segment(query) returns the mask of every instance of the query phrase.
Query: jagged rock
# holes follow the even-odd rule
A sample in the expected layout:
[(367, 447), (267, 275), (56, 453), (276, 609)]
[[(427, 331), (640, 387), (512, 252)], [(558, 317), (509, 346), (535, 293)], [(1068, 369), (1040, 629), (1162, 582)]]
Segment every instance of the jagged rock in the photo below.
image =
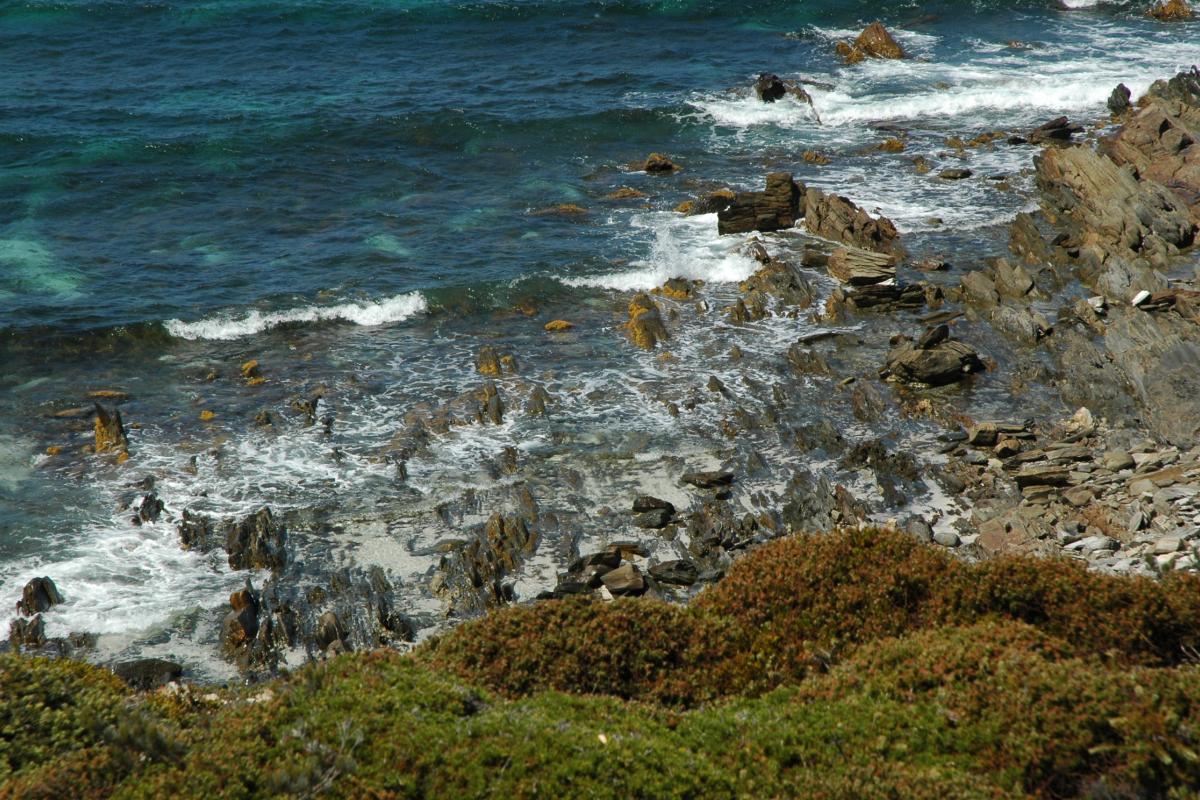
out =
[(544, 415), (547, 411), (547, 403), (551, 397), (543, 386), (537, 384), (530, 393), (527, 405), (527, 413), (531, 416), (539, 416)]
[(828, 273), (843, 283), (858, 286), (878, 283), (896, 278), (896, 269), (893, 256), (887, 254), (852, 248), (843, 247), (833, 251), (828, 260), (827, 267)]
[(660, 563), (649, 568), (649, 575), (662, 583), (686, 586), (695, 584), (699, 577), (699, 571), (695, 564), (688, 560), (675, 560)]
[(954, 340), (943, 341), (928, 349), (921, 349), (905, 336), (888, 353), (883, 375), (903, 382), (938, 386), (958, 381), (975, 372), (981, 371), (984, 367), (976, 352), (967, 344)]
[(18, 651), (22, 648), (35, 648), (40, 647), (46, 643), (44, 622), (41, 614), (36, 614), (31, 618), (27, 620), (19, 617), (15, 618), (10, 622), (9, 641), (12, 647)]
[(1164, 0), (1152, 6), (1148, 11), (1147, 15), (1161, 21), (1182, 21), (1191, 20), (1194, 15), (1192, 10), (1184, 0)]
[(1114, 88), (1107, 101), (1107, 106), (1113, 115), (1118, 115), (1122, 114), (1130, 108), (1131, 91), (1125, 84), (1121, 83)]
[(786, 262), (771, 259), (767, 264), (757, 271), (749, 278), (739, 284), (739, 289), (747, 295), (746, 303), (754, 309), (762, 309), (762, 314), (752, 312), (751, 317), (757, 319), (765, 315), (765, 296), (774, 297), (784, 305), (801, 308), (807, 308), (812, 304), (816, 296), (816, 290), (794, 267)]
[(455, 549), (443, 557), (439, 565), (440, 579), (436, 592), (446, 597), (451, 614), (478, 612), (510, 602), (515, 598), (512, 589), (503, 582), (506, 577), (515, 572), (522, 561), (535, 552), (540, 539), (537, 529), (520, 516), (494, 513), (480, 531), (465, 542), (457, 543)]
[(136, 514), (133, 518), (133, 524), (152, 523), (157, 521), (165, 507), (164, 503), (154, 492), (150, 492), (142, 497), (138, 505)]
[(1200, 216), (1200, 129), (1200, 73), (1181, 73), (1169, 81), (1147, 93), (1148, 104), (1128, 119), (1114, 137), (1103, 145), (1103, 150), (1118, 165), (1129, 165), (1135, 169), (1140, 179), (1161, 183)]
[(183, 673), (183, 667), (178, 663), (156, 658), (145, 658), (114, 664), (110, 668), (114, 675), (136, 690), (146, 691), (158, 688), (179, 679)]
[(111, 413), (98, 403), (95, 406), (94, 437), (95, 435), (94, 450), (97, 453), (115, 452), (123, 455), (128, 452), (128, 441), (119, 409), (114, 408)]
[(728, 486), (733, 483), (734, 477), (733, 472), (721, 471), (700, 471), (683, 474), (681, 481), (699, 488), (708, 489)]
[(1054, 261), (1054, 255), (1050, 246), (1042, 236), (1032, 215), (1026, 212), (1019, 212), (1010, 227), (1010, 250), (1028, 264), (1042, 265)]
[(1132, 310), (1110, 315), (1104, 340), (1113, 361), (1121, 371), (1143, 409), (1145, 422), (1158, 436), (1181, 447), (1194, 446), (1200, 431), (1200, 349), (1195, 324), (1171, 315), (1154, 315)]
[(649, 174), (667, 174), (672, 173), (681, 169), (681, 167), (673, 162), (665, 155), (658, 153), (651, 153), (641, 166), (642, 170)]
[(644, 579), (639, 569), (631, 563), (626, 563), (604, 574), (601, 578), (602, 583), (613, 596), (636, 596), (644, 593), (647, 587)]
[(925, 306), (927, 299), (923, 286), (911, 284), (902, 285), (891, 282), (856, 287), (851, 291), (837, 289), (830, 295), (828, 309), (835, 317), (841, 306), (859, 310), (867, 310), (887, 312), (916, 309)]
[(38, 577), (30, 580), (23, 588), (22, 597), (16, 604), (16, 609), (19, 614), (28, 617), (33, 616), (63, 602), (63, 599), (52, 579), (48, 577)]
[(729, 208), (736, 201), (736, 195), (732, 190), (724, 188), (709, 193), (692, 200), (683, 201), (674, 210), (687, 216), (691, 216), (703, 214), (719, 213)]
[(1060, 142), (1069, 141), (1074, 135), (1083, 131), (1083, 126), (1076, 124), (1070, 123), (1067, 117), (1058, 117), (1042, 125), (1030, 132), (1027, 138), (1030, 144), (1040, 144), (1050, 142)]
[(918, 339), (916, 346), (919, 349), (926, 350), (936, 346), (948, 340), (950, 337), (949, 327), (945, 324), (941, 324), (930, 328)]
[(499, 377), (502, 373), (502, 369), (499, 355), (495, 348), (489, 345), (486, 345), (480, 348), (476, 358), (476, 365), (477, 371), (481, 374), (495, 377)]
[(629, 320), (627, 324), (627, 328), (634, 344), (644, 349), (653, 349), (660, 343), (670, 338), (657, 305), (646, 293), (639, 293), (631, 301), (629, 307)]
[(663, 508), (656, 508), (639, 513), (634, 519), (634, 523), (638, 528), (655, 529), (660, 529), (669, 524), (673, 516), (673, 511)]
[(815, 235), (834, 241), (852, 245), (861, 249), (879, 252), (900, 254), (898, 233), (893, 223), (885, 217), (874, 218), (845, 197), (827, 194), (815, 188), (810, 188), (805, 192), (803, 215), (806, 229)]
[(200, 552), (208, 552), (216, 545), (214, 527), (211, 519), (205, 516), (193, 513), (186, 508), (182, 513), (182, 518), (177, 527), (182, 548), (186, 550), (196, 550)]
[(768, 73), (761, 73), (756, 80), (754, 88), (757, 98), (766, 103), (772, 103), (784, 97), (787, 93), (787, 89), (783, 81), (777, 75)]
[(1084, 246), (1096, 249), (1102, 261), (1112, 256), (1128, 258), (1146, 257), (1153, 263), (1164, 263), (1167, 257), (1193, 242), (1195, 227), (1187, 208), (1170, 190), (1153, 181), (1139, 182), (1131, 170), (1120, 167), (1111, 159), (1085, 147), (1048, 149), (1035, 159), (1037, 182), (1048, 210), (1074, 220), (1084, 231)]
[(285, 562), (286, 530), (282, 523), (276, 521), (269, 508), (265, 507), (240, 522), (230, 525), (226, 535), (226, 546), (230, 569), (281, 569)]
[(867, 57), (891, 59), (904, 58), (904, 51), (880, 21), (875, 21), (863, 30), (853, 43), (839, 42), (836, 47), (837, 52), (849, 64), (857, 63)]
[(779, 172), (767, 174), (765, 190), (761, 192), (738, 192), (728, 207), (718, 212), (718, 231), (720, 235), (760, 231), (773, 231), (793, 227), (801, 215), (800, 201), (806, 191), (802, 185), (794, 181), (790, 173)]
[(484, 417), (496, 426), (503, 422), (504, 405), (498, 389), (493, 381), (486, 381), (479, 393), (481, 422)]

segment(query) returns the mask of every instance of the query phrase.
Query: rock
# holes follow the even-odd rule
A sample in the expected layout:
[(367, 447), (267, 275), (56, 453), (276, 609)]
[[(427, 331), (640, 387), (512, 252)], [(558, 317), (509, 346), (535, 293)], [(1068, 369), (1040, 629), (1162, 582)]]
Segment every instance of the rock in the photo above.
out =
[(894, 137), (884, 140), (878, 147), (879, 150), (885, 152), (903, 152), (905, 148), (905, 142), (899, 138)]
[(1069, 141), (1073, 135), (1083, 131), (1083, 126), (1076, 124), (1070, 123), (1067, 117), (1059, 117), (1041, 125), (1029, 133), (1028, 138), (1029, 143), (1034, 144)]
[(1118, 115), (1122, 114), (1130, 108), (1131, 91), (1125, 84), (1121, 83), (1114, 88), (1107, 101), (1107, 106), (1111, 113)]
[(749, 278), (739, 284), (739, 290), (746, 294), (745, 302), (750, 310), (748, 317), (755, 319), (761, 319), (767, 315), (768, 297), (775, 298), (784, 306), (806, 308), (812, 304), (817, 295), (817, 290), (791, 265), (783, 261), (771, 260)]
[(660, 563), (649, 568), (649, 575), (662, 583), (686, 586), (694, 585), (699, 577), (699, 571), (695, 564), (688, 560), (675, 560)]
[(815, 235), (834, 241), (845, 243), (861, 249), (898, 255), (902, 253), (898, 240), (899, 234), (892, 222), (885, 217), (875, 218), (846, 198), (825, 193), (815, 188), (808, 188), (804, 195), (803, 215), (806, 229)]
[(721, 235), (759, 231), (773, 231), (793, 227), (802, 214), (801, 199), (805, 193), (805, 188), (793, 180), (790, 173), (778, 172), (767, 175), (765, 190), (761, 192), (738, 192), (728, 206), (718, 212), (718, 231)]
[(1079, 551), (1085, 555), (1089, 555), (1098, 551), (1117, 551), (1120, 547), (1120, 543), (1108, 536), (1100, 534), (1096, 534), (1079, 540), (1067, 546), (1067, 550)]
[(961, 278), (961, 285), (968, 301), (985, 308), (998, 305), (1000, 298), (993, 280), (983, 272), (975, 271), (969, 271)]
[(652, 153), (642, 164), (641, 169), (649, 174), (669, 174), (681, 169), (681, 167), (673, 162), (665, 155), (658, 153)]
[(1149, 494), (1153, 494), (1158, 488), (1154, 481), (1148, 478), (1142, 478), (1131, 481), (1128, 485), (1127, 490), (1130, 495), (1136, 497)]
[(703, 489), (709, 489), (730, 486), (735, 478), (732, 472), (722, 471), (698, 471), (684, 474), (681, 479), (684, 483)]
[(1063, 467), (1040, 465), (1023, 468), (1012, 475), (1019, 489), (1034, 486), (1064, 486), (1068, 484), (1069, 478), (1069, 471)]
[(94, 451), (98, 453), (115, 452), (119, 454), (128, 454), (128, 441), (119, 409), (114, 408), (111, 413), (97, 402), (95, 406), (94, 436), (95, 434)]
[(856, 286), (874, 284), (887, 280), (893, 280), (896, 276), (896, 269), (892, 255), (853, 248), (842, 247), (835, 250), (829, 257), (827, 267), (829, 274), (844, 283)]
[(655, 529), (660, 529), (669, 524), (673, 516), (673, 512), (665, 508), (657, 508), (642, 512), (635, 517), (634, 523), (638, 528)]
[(621, 200), (642, 199), (649, 196), (644, 192), (630, 187), (622, 187), (605, 196), (606, 200)]
[(156, 658), (145, 658), (114, 664), (110, 667), (112, 673), (136, 690), (147, 691), (158, 688), (181, 678), (183, 673), (183, 666), (174, 662)]
[(1183, 540), (1177, 536), (1169, 536), (1159, 539), (1154, 545), (1153, 552), (1157, 555), (1170, 553), (1174, 553), (1182, 549), (1184, 545)]
[(614, 569), (620, 565), (622, 560), (620, 552), (613, 550), (607, 550), (601, 552), (593, 553), (574, 560), (569, 566), (568, 571), (572, 573), (581, 573), (594, 567), (601, 567), (606, 571)]
[(787, 92), (787, 88), (783, 81), (777, 75), (768, 73), (761, 73), (756, 80), (754, 88), (757, 98), (766, 103), (772, 103), (784, 97)]
[(674, 210), (687, 216), (718, 213), (729, 208), (736, 201), (736, 195), (731, 189), (723, 188), (694, 199), (685, 201), (677, 206)]
[(547, 403), (550, 399), (549, 394), (543, 386), (537, 385), (532, 390), (529, 397), (526, 410), (530, 416), (540, 416), (547, 413)]
[(342, 642), (343, 646), (348, 633), (347, 629), (335, 612), (326, 610), (319, 618), (314, 636), (314, 642), (320, 650), (326, 650), (335, 642)]
[(882, 24), (877, 21), (870, 24), (857, 38), (851, 45), (840, 41), (836, 49), (849, 65), (857, 63), (867, 57), (890, 59), (896, 59), (903, 58), (905, 54), (902, 48)]
[(920, 517), (913, 517), (908, 522), (905, 529), (912, 535), (922, 542), (927, 544), (933, 541), (934, 537), (934, 533), (932, 527), (928, 522)]
[(12, 647), (19, 652), (23, 648), (36, 648), (45, 644), (46, 640), (44, 622), (41, 614), (36, 614), (31, 618), (27, 620), (19, 617), (15, 618), (10, 622), (9, 641)]
[(938, 531), (933, 534), (933, 541), (940, 545), (950, 548), (958, 547), (961, 543), (958, 535), (952, 531)]
[(63, 599), (52, 579), (48, 577), (38, 577), (30, 580), (24, 587), (22, 591), (22, 597), (16, 604), (16, 611), (23, 616), (30, 617), (48, 610), (54, 606), (62, 603)]
[(997, 443), (999, 435), (999, 430), (996, 423), (988, 422), (984, 422), (973, 426), (968, 429), (966, 443), (973, 446), (980, 447), (991, 447)]
[(672, 515), (676, 514), (676, 510), (672, 503), (652, 496), (644, 495), (636, 498), (633, 503), (632, 508), (633, 512), (637, 513), (641, 513), (658, 510), (666, 510)]
[(205, 516), (193, 513), (186, 508), (182, 513), (182, 518), (177, 527), (180, 539), (181, 547), (186, 550), (196, 550), (200, 552), (207, 552), (215, 546), (215, 533), (212, 520)]
[(1164, 263), (1167, 257), (1193, 242), (1195, 227), (1187, 207), (1169, 190), (1154, 181), (1139, 181), (1132, 172), (1119, 166), (1111, 159), (1085, 147), (1046, 150), (1035, 158), (1038, 188), (1042, 191), (1044, 203), (1052, 210), (1071, 219), (1085, 230), (1086, 244), (1103, 258), (1114, 256), (1132, 260), (1144, 255), (1153, 263)]
[(1081, 508), (1091, 504), (1094, 499), (1094, 495), (1092, 489), (1086, 486), (1080, 486), (1068, 490), (1063, 493), (1063, 499), (1072, 506), (1077, 508)]
[(1123, 451), (1109, 451), (1103, 454), (1102, 463), (1104, 468), (1114, 472), (1132, 468), (1135, 462), (1131, 455), (1127, 452)]
[(997, 458), (1005, 459), (1018, 454), (1021, 450), (1021, 444), (1020, 440), (1011, 437), (1002, 439), (993, 447), (993, 452)]
[(883, 375), (906, 383), (923, 384), (934, 386), (943, 385), (961, 380), (969, 374), (983, 370), (984, 366), (978, 355), (968, 344), (954, 340), (947, 340), (927, 349), (918, 349), (910, 339), (903, 338), (889, 351)]
[(629, 317), (627, 327), (634, 345), (648, 350), (653, 349), (660, 343), (669, 339), (669, 334), (662, 319), (659, 309), (650, 296), (644, 293), (638, 293), (631, 301), (628, 309)]
[(938, 177), (945, 180), (962, 180), (970, 177), (974, 174), (971, 170), (962, 168), (949, 168), (941, 170), (938, 174)]
[(499, 377), (502, 373), (502, 368), (499, 355), (495, 348), (489, 345), (486, 345), (480, 348), (476, 358), (476, 365), (477, 371), (481, 374), (495, 377)]
[(545, 331), (550, 332), (561, 332), (569, 330), (575, 327), (574, 323), (564, 320), (559, 319), (548, 322), (543, 326)]
[(1194, 15), (1192, 10), (1184, 0), (1163, 0), (1150, 8), (1147, 13), (1148, 16), (1161, 21), (1182, 21), (1191, 20)]
[(549, 217), (581, 217), (587, 215), (587, 209), (577, 204), (569, 203), (563, 203), (534, 210), (528, 213), (534, 216)]
[(614, 596), (635, 596), (643, 594), (646, 590), (646, 583), (639, 569), (631, 563), (627, 562), (603, 575), (601, 580), (605, 588)]
[(286, 530), (282, 523), (275, 521), (269, 508), (264, 508), (229, 527), (226, 536), (226, 546), (230, 569), (281, 569), (285, 562)]
[(495, 384), (489, 379), (479, 392), (481, 421), (485, 419), (496, 425), (502, 424), (504, 409), (503, 401)]
[(939, 324), (926, 330), (918, 340), (916, 346), (919, 349), (926, 350), (934, 347), (950, 339), (949, 327), (944, 324)]

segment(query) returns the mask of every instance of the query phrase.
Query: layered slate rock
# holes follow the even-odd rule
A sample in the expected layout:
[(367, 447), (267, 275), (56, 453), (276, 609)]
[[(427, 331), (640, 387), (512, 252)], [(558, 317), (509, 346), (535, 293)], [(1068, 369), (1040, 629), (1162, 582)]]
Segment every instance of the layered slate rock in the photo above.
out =
[(738, 192), (727, 207), (718, 212), (718, 230), (721, 235), (759, 231), (774, 231), (793, 227), (802, 215), (801, 200), (805, 193), (803, 185), (793, 180), (791, 173), (778, 172), (767, 175), (765, 189), (761, 192)]
[(815, 188), (809, 188), (805, 195), (803, 215), (806, 229), (815, 235), (834, 241), (852, 245), (858, 248), (878, 252), (900, 254), (899, 234), (893, 223), (885, 217), (874, 217), (845, 197), (825, 193)]
[(827, 268), (829, 274), (841, 282), (853, 286), (862, 286), (876, 284), (896, 278), (895, 260), (891, 255), (863, 250), (856, 248), (838, 248), (828, 257)]

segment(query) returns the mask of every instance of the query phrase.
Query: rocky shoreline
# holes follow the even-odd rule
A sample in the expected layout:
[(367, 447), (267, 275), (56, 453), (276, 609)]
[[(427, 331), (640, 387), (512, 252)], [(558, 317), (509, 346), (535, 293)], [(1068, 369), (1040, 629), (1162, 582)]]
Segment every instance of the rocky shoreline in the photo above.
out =
[[(555, 485), (586, 493), (586, 482), (553, 464), (531, 465), (515, 446), (504, 447), (487, 465), (493, 475), (513, 478), (499, 487), (414, 507), (412, 524), (432, 532), (432, 540), (409, 543), (411, 554), (431, 564), (422, 586), (404, 586), (368, 561), (317, 568), (327, 579), (312, 581), (313, 564), (328, 556), (330, 533), (355, 523), (387, 530), (397, 519), (335, 511), (274, 513), (267, 507), (240, 519), (217, 519), (191, 509), (169, 509), (183, 548), (211, 554), (254, 576), (221, 613), (219, 650), (248, 678), (262, 678), (297, 662), (383, 646), (404, 649), (451, 622), (535, 598), (644, 596), (683, 601), (720, 579), (746, 551), (789, 533), (886, 524), (971, 562), (1018, 553), (1067, 557), (1104, 572), (1150, 576), (1200, 571), (1200, 278), (1186, 272), (1200, 221), (1200, 76), (1194, 70), (1157, 83), (1137, 102), (1114, 90), (1112, 124), (1095, 136), (1064, 119), (947, 147), (1045, 146), (1033, 159), (1041, 210), (1018, 215), (1011, 227), (1011, 256), (962, 270), (939, 259), (912, 259), (896, 226), (845, 198), (804, 185), (787, 172), (768, 173), (762, 192), (709, 191), (681, 213), (715, 213), (720, 233), (746, 239), (740, 250), (761, 267), (732, 293), (680, 278), (623, 299), (619, 314), (602, 312), (633, 349), (668, 364), (686, 325), (748, 330), (773, 317), (809, 321), (817, 330), (790, 343), (782, 362), (753, 365), (780, 378), (767, 386), (746, 374), (736, 387), (711, 374), (694, 387), (652, 387), (646, 399), (676, 420), (703, 404), (722, 409), (720, 436), (732, 443), (652, 481), (670, 491), (629, 491), (623, 506), (597, 514), (615, 533), (601, 544), (576, 534), (574, 513), (555, 499)], [(431, 441), (453, 429), (502, 426), (513, 419), (552, 417), (565, 398), (548, 391), (545, 376), (526, 371), (521, 353), (504, 344), (474, 347), (479, 386), (450, 400), (414, 404), (377, 459), (394, 467), (398, 484)], [(62, 598), (50, 575), (27, 585), (9, 643), (23, 652), (88, 655), (88, 635), (46, 639), (43, 620)], [(94, 422), (94, 455), (137, 463), (115, 397), (99, 397), (65, 421)], [(805, 386), (832, 393), (859, 429), (852, 437), (829, 420), (797, 427), (787, 421)], [(803, 469), (758, 484), (772, 456), (754, 443), (760, 436), (834, 466), (844, 481)], [(1006, 416), (974, 420), (962, 410), (956, 390), (992, 382), (1000, 357), (1013, 381), (996, 404)], [(156, 522), (165, 510), (151, 475), (128, 492), (130, 524)], [(323, 388), (288, 403), (295, 424), (332, 430)], [(1072, 414), (1029, 419), (1021, 397), (1031, 384), (1047, 387)], [(918, 421), (932, 433), (921, 451), (897, 440), (890, 423), (899, 418)], [(588, 319), (556, 308), (542, 335), (565, 336)], [(168, 661), (135, 672), (142, 686), (177, 678), (179, 666)], [(235, 380), (239, 389), (259, 386), (269, 365), (244, 361)], [(682, 171), (657, 153), (640, 166), (665, 182)], [(711, 358), (748, 366), (757, 356), (734, 341)], [(555, 580), (525, 581), (522, 570), (537, 559), (550, 559)], [(762, 101), (790, 89), (763, 77)], [(269, 429), (279, 411), (263, 411), (254, 424)], [(912, 508), (915, 496), (928, 497), (924, 512)], [(967, 179), (942, 172), (934, 180)]]

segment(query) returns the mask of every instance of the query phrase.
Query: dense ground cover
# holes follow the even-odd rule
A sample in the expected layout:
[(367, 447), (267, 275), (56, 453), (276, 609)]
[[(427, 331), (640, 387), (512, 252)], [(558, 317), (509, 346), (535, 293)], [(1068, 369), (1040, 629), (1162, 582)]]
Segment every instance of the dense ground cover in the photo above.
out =
[(0, 659), (0, 797), (314, 797), (698, 797), (1194, 797), (1200, 784), (1200, 667), (1191, 659), (1200, 640), (1200, 580), (1181, 576), (1159, 582), (1094, 575), (1063, 562), (1014, 559), (963, 565), (894, 532), (862, 531), (781, 540), (744, 557), (722, 582), (686, 609), (643, 599), (609, 603), (552, 601), (513, 607), (460, 627), (409, 656), (385, 652), (348, 654), (259, 687), (210, 693), (198, 688), (136, 696), (104, 671), (84, 665), (8, 656)]

